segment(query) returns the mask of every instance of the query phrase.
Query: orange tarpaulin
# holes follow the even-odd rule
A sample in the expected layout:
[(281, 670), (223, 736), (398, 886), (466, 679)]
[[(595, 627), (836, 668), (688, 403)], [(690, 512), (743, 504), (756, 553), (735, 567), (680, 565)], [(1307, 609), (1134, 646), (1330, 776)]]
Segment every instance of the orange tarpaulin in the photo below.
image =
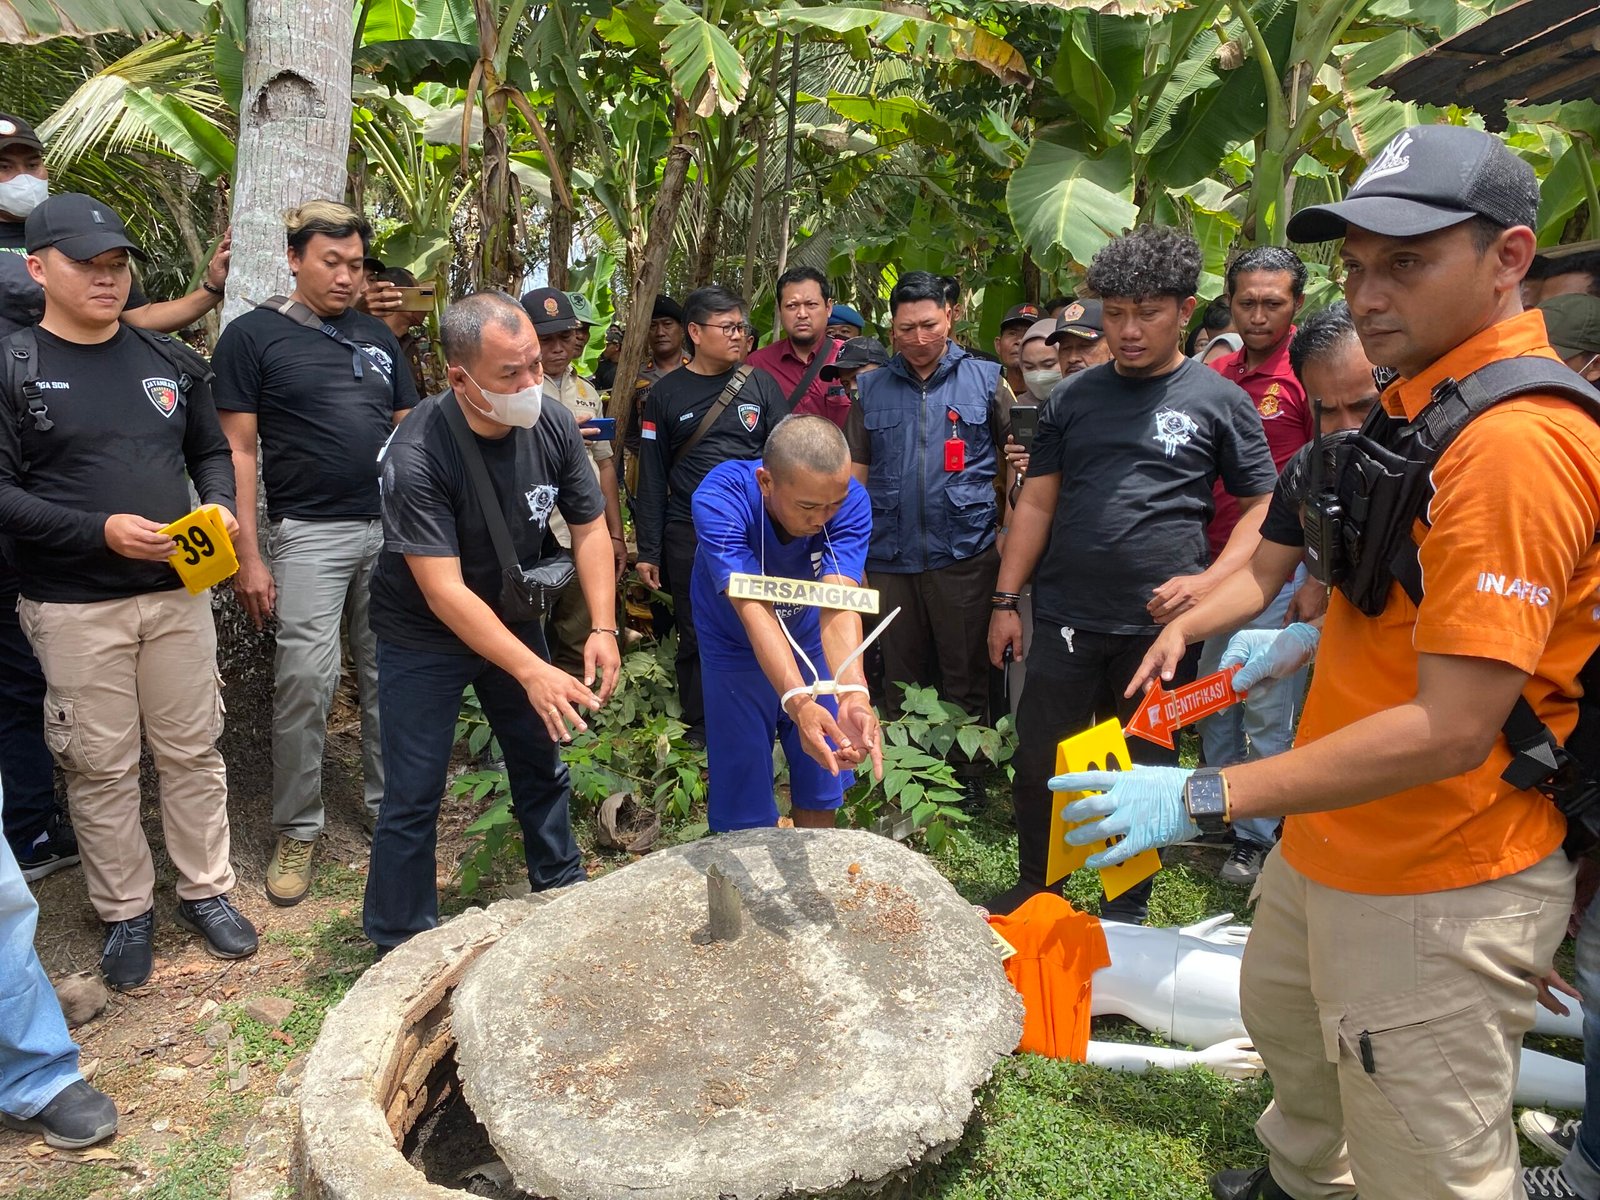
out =
[(990, 924), (1017, 952), (1004, 963), (1007, 976), (1023, 997), (1025, 1008), (1024, 1028), (1019, 1051), (1082, 1062), (1085, 1057), (1090, 1027), (1091, 983), (1094, 972), (1110, 964), (1109, 950), (1098, 919), (1078, 911), (1059, 896), (1045, 891), (1029, 899), (1009, 915), (989, 917)]

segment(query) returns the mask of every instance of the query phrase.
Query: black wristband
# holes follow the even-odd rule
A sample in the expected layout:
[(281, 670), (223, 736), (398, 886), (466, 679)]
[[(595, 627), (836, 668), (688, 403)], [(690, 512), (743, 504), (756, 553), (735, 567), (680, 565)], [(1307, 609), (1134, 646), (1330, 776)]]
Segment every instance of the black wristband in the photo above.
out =
[(1019, 606), (1017, 601), (1003, 600), (991, 600), (991, 607), (992, 611), (1004, 611), (1015, 612), (1019, 611)]
[(212, 295), (220, 298), (224, 297), (225, 293), (224, 289), (213, 285), (207, 280), (202, 280), (201, 286), (204, 290)]

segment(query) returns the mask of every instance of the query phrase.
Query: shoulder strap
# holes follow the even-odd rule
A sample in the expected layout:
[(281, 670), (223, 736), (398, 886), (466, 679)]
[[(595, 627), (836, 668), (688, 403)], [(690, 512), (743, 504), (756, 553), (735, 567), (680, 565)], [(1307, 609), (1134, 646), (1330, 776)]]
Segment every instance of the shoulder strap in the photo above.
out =
[(1431, 443), (1441, 452), (1461, 431), (1470, 420), (1501, 401), (1521, 394), (1542, 393), (1557, 395), (1580, 404), (1596, 422), (1600, 422), (1600, 392), (1564, 363), (1537, 356), (1518, 356), (1486, 364), (1458, 381), (1447, 379), (1435, 387), (1432, 401), (1417, 418), (1417, 422), (1425, 427)]
[[(1473, 419), (1498, 403), (1518, 395), (1536, 393), (1556, 395), (1576, 402), (1600, 424), (1600, 391), (1563, 363), (1539, 356), (1517, 356), (1488, 363), (1458, 381), (1447, 378), (1434, 387), (1433, 398), (1412, 424), (1425, 430), (1429, 452), (1435, 461)], [(1390, 566), (1392, 575), (1415, 605), (1421, 605), (1424, 590), (1417, 543), (1409, 536), (1402, 541)]]
[(38, 382), (38, 348), (34, 327), (28, 326), (16, 331), (4, 340), (5, 356), (4, 362), (6, 391), (15, 400), (19, 401), (18, 422), (19, 434), (25, 427), (24, 420), (31, 417), (36, 432), (47, 432), (55, 426), (48, 416), (48, 409)]
[(717, 419), (739, 393), (755, 368), (743, 363), (734, 373), (717, 399), (703, 416), (691, 435), (673, 456), (672, 467), (676, 467), (694, 446), (702, 440)]
[[(1538, 393), (1558, 395), (1578, 403), (1600, 424), (1600, 392), (1563, 363), (1537, 356), (1520, 356), (1486, 364), (1459, 381), (1445, 379), (1435, 390), (1434, 399), (1416, 420), (1425, 426), (1436, 459), (1473, 418), (1499, 402), (1521, 394)], [(1551, 777), (1561, 765), (1561, 748), (1554, 735), (1522, 695), (1518, 696), (1502, 728), (1513, 756), (1501, 777), (1516, 788), (1529, 789)], [(1418, 547), (1413, 537), (1405, 538), (1391, 566), (1393, 575), (1414, 605), (1420, 606), (1425, 595)]]
[(510, 530), (482, 456), (481, 450), (461, 410), (458, 397), (452, 392), (439, 400), (439, 406), (459, 448), (480, 505), (490, 537), (503, 570), (510, 570), (519, 564), (513, 547)]
[(287, 297), (273, 296), (255, 307), (276, 312), (302, 326), (321, 333), (351, 352), (354, 376), (358, 379), (363, 378), (363, 360), (371, 363), (381, 375), (392, 380), (390, 373), (365, 350), (316, 314), (306, 305)]
[(215, 376), (207, 360), (171, 335), (159, 333), (135, 326), (125, 325), (129, 330), (170, 363), (178, 375), (179, 392), (186, 393), (191, 389), (194, 378), (208, 383)]
[(825, 334), (822, 343), (814, 354), (810, 363), (794, 389), (787, 398), (787, 407), (791, 412), (797, 403), (803, 398), (825, 364), (829, 355), (834, 349), (836, 341)]

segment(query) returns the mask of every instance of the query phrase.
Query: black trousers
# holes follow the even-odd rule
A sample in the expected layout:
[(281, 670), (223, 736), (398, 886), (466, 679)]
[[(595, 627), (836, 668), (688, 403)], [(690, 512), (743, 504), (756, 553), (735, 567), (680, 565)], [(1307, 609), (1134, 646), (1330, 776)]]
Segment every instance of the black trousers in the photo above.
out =
[(31, 645), (21, 628), (16, 610), (18, 596), (13, 593), (0, 595), (0, 783), (3, 787), (3, 824), (5, 836), (18, 856), (23, 857), (35, 839), (44, 831), (56, 805), (54, 787), (54, 762), (44, 740), (44, 708), (45, 680)]
[(902, 612), (879, 639), (884, 665), (884, 706), (891, 717), (899, 716), (904, 695), (900, 682), (938, 688), (940, 695), (980, 721), (987, 719), (991, 672), (987, 648), (990, 602), (999, 566), (999, 550), (993, 545), (976, 555), (943, 568), (908, 574), (869, 571), (869, 586), (879, 589), (883, 614), (899, 608)]
[[(1044, 887), (1053, 802), (1047, 783), (1054, 773), (1057, 743), (1113, 716), (1126, 723), (1138, 705), (1138, 697), (1125, 699), (1122, 694), (1157, 635), (1119, 635), (1067, 629), (1036, 619), (1017, 722), (1018, 746), (1014, 758), (1014, 802), (1021, 883), (1036, 890)], [(1102, 915), (1112, 919), (1144, 921), (1153, 881), (1145, 881), (1102, 906)], [(1135, 763), (1146, 765), (1177, 765), (1178, 753), (1137, 738), (1130, 740), (1130, 755)], [(1173, 683), (1188, 682), (1193, 676), (1197, 653), (1186, 658)]]
[(691, 579), (698, 538), (691, 522), (671, 521), (664, 526), (662, 550), (663, 583), (673, 600), (675, 625), (678, 635), (675, 663), (683, 722), (688, 729), (704, 733), (705, 715), (698, 645), (691, 600)]

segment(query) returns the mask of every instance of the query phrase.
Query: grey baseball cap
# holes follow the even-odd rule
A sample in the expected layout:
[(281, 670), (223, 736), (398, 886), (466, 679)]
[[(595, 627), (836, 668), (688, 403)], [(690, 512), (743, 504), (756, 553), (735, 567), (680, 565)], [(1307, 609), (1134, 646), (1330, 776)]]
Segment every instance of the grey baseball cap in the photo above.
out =
[(1371, 161), (1342, 201), (1308, 207), (1293, 214), (1286, 230), (1291, 241), (1320, 242), (1343, 237), (1349, 224), (1385, 237), (1413, 237), (1435, 232), (1480, 216), (1502, 227), (1535, 225), (1540, 193), (1532, 167), (1510, 151), (1498, 136), (1455, 125), (1412, 126), (1396, 135)]

